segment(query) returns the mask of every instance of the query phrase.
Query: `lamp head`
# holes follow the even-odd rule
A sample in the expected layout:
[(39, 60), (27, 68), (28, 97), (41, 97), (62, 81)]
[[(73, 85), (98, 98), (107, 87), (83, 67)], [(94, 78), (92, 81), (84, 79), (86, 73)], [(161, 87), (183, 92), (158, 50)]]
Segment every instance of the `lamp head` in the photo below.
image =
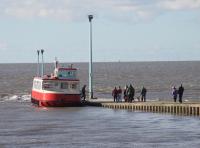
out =
[(44, 53), (44, 49), (41, 49), (41, 53), (43, 54)]
[(93, 17), (93, 15), (88, 15), (89, 21), (90, 23), (92, 21)]

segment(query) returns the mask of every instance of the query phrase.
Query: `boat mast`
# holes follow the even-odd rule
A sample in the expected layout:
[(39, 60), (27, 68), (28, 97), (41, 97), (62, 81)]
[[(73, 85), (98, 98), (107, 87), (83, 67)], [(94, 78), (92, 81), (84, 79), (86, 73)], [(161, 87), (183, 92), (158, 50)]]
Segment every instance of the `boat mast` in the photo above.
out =
[(37, 59), (37, 77), (41, 76), (40, 75), (40, 69), (39, 56), (40, 52), (41, 51), (37, 50), (37, 56), (38, 54)]
[(93, 15), (88, 15), (88, 17), (90, 25), (90, 53), (89, 51), (90, 55), (89, 53), (90, 58), (89, 67), (89, 99), (92, 99), (93, 97), (93, 68), (92, 53), (92, 23)]
[(43, 55), (44, 51), (45, 50), (41, 49), (42, 61), (41, 76), (42, 78), (44, 74), (44, 60)]

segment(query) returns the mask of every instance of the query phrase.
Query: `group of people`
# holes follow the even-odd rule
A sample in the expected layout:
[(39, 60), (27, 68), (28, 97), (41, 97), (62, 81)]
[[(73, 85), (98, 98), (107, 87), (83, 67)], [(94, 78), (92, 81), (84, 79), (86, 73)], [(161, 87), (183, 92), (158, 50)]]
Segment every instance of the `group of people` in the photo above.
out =
[[(122, 92), (124, 96), (123, 97), (125, 102), (131, 102), (135, 100), (135, 89), (130, 83), (130, 86), (125, 86), (124, 90), (122, 90), (120, 86), (118, 88), (116, 87), (113, 89), (112, 94), (114, 101), (115, 102), (122, 102)], [(177, 98), (179, 98), (178, 102), (182, 103), (182, 99), (184, 90), (184, 88), (181, 83), (179, 88), (177, 89), (174, 85), (172, 88), (172, 94), (174, 102), (177, 102)], [(143, 86), (140, 92), (140, 96), (136, 98), (139, 100), (138, 101), (146, 102), (146, 99), (147, 89)], [(81, 99), (82, 97), (84, 102), (86, 98), (86, 86), (85, 84), (82, 88), (81, 93)]]
[(114, 101), (115, 102), (122, 102), (122, 90), (120, 86), (118, 88), (116, 87), (113, 89), (112, 94)]
[(181, 86), (177, 89), (174, 85), (172, 88), (172, 95), (175, 103), (177, 100), (177, 98), (179, 98), (179, 102), (182, 103), (182, 99), (184, 90), (184, 88), (181, 83)]
[[(125, 102), (131, 102), (135, 100), (135, 89), (130, 83), (130, 86), (127, 86), (127, 84), (123, 91), (123, 93), (124, 97), (123, 97)], [(113, 89), (112, 94), (114, 101), (115, 102), (122, 102), (122, 90), (120, 86), (118, 88), (116, 87)], [(147, 89), (144, 87), (143, 87), (140, 93), (140, 96), (138, 97), (137, 98), (139, 102), (141, 97), (141, 99), (142, 103), (143, 101), (146, 102), (146, 97)]]

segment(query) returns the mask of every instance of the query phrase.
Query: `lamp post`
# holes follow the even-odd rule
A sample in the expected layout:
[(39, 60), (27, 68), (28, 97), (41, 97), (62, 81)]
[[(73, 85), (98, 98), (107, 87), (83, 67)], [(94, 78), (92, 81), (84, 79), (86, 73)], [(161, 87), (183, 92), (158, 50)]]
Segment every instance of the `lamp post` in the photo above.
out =
[(89, 67), (89, 99), (92, 99), (93, 97), (93, 65), (92, 61), (93, 63), (92, 58), (92, 23), (93, 15), (88, 15), (88, 17), (90, 25), (90, 53), (89, 51), (90, 55), (89, 53), (90, 58)]

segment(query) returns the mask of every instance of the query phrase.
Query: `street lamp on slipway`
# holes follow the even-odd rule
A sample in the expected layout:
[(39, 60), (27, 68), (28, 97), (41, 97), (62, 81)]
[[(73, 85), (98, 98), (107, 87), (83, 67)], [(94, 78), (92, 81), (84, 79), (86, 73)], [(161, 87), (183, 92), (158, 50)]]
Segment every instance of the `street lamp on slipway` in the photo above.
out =
[(92, 23), (93, 15), (88, 15), (88, 17), (90, 25), (90, 53), (89, 51), (90, 55), (89, 53), (90, 58), (89, 67), (89, 99), (92, 99), (93, 97), (93, 66), (92, 51)]

